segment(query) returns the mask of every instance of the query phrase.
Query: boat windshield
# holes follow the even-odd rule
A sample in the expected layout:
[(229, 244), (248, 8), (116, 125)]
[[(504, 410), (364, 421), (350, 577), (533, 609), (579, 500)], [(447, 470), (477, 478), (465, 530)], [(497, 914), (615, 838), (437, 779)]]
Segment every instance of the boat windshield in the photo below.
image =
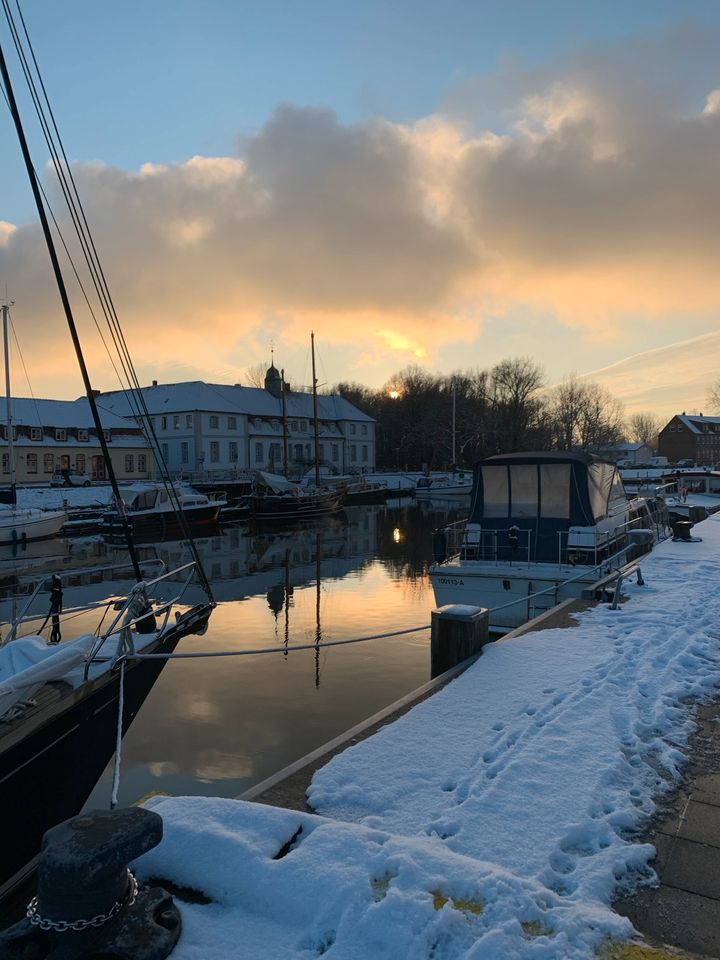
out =
[(152, 509), (155, 505), (157, 497), (157, 490), (150, 488), (140, 491), (130, 488), (120, 488), (121, 497), (124, 502), (130, 511)]

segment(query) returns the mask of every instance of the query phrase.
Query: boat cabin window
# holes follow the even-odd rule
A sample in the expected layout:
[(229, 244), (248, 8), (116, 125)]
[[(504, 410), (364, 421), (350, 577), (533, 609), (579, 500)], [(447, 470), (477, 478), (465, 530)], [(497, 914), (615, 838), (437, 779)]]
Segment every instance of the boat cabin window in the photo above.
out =
[(149, 490), (138, 494), (135, 498), (131, 506), (131, 510), (141, 510), (152, 509), (155, 505), (157, 495), (157, 491)]
[(165, 491), (161, 491), (159, 495), (159, 504), (163, 504), (168, 502), (168, 495)]
[(570, 488), (571, 464), (540, 464), (541, 507), (540, 512), (541, 518), (570, 519)]
[(538, 484), (537, 465), (515, 465), (510, 467), (510, 484), (512, 503), (511, 517), (516, 518), (536, 518), (538, 511)]
[(509, 497), (508, 472), (506, 466), (482, 466), (484, 513), (485, 518), (504, 518), (508, 517)]

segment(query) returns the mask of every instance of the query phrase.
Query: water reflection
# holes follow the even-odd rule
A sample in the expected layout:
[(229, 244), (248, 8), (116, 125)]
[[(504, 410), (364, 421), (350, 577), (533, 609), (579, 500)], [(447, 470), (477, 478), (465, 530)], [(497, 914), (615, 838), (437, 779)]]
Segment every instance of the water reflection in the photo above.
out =
[[(341, 517), (310, 528), (290, 530), (254, 530), (238, 525), (197, 540), (218, 603), (205, 636), (184, 639), (181, 650), (248, 650), (285, 647), (286, 653), (169, 662), (124, 741), (120, 802), (130, 802), (151, 791), (234, 796), (412, 690), (429, 679), (429, 633), (323, 649), (322, 640), (343, 639), (428, 623), (434, 597), (427, 577), (432, 528), (462, 515), (455, 510), (410, 502), (350, 508)], [(33, 589), (38, 579), (58, 569), (75, 571), (66, 590), (66, 605), (120, 594), (130, 586), (125, 550), (98, 538), (56, 542), (43, 555), (0, 557), (0, 616), (6, 618), (12, 605)], [(159, 542), (141, 547), (142, 560), (161, 560), (171, 569), (189, 558), (182, 542)], [(89, 803), (104, 805), (108, 801), (110, 774), (107, 770)], [(292, 651), (296, 644), (311, 644), (309, 651)], [(171, 596), (180, 582), (167, 584)]]

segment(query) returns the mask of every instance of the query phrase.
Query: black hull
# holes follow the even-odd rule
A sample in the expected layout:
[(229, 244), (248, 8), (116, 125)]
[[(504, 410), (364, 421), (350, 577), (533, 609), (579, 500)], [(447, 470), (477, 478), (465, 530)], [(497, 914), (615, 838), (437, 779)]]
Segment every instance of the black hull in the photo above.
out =
[(260, 522), (295, 522), (329, 515), (343, 509), (344, 494), (334, 494), (329, 496), (309, 499), (305, 501), (298, 498), (266, 496), (250, 498), (251, 515), (254, 520)]
[[(7, 747), (0, 742), (0, 806), (5, 834), (0, 862), (0, 897), (4, 896), (31, 871), (39, 851), (42, 835), (52, 826), (79, 813), (113, 754), (115, 748), (119, 686), (119, 672), (113, 671), (96, 678), (46, 709), (47, 714), (28, 734), (11, 744), (12, 737), (6, 735)], [(123, 735), (127, 730), (165, 665), (165, 660), (128, 662), (125, 671)], [(168, 629), (159, 644), (147, 652), (171, 652), (183, 636), (203, 630), (211, 610), (210, 604), (194, 608)]]
[[(159, 512), (142, 515), (128, 514), (128, 518), (133, 534), (146, 535), (168, 531), (178, 531), (182, 529), (176, 513), (169, 511)], [(183, 511), (183, 518), (192, 529), (202, 525), (217, 525), (220, 512), (220, 505), (212, 504)], [(115, 512), (103, 515), (102, 522), (102, 530), (111, 534), (124, 534), (124, 524)]]

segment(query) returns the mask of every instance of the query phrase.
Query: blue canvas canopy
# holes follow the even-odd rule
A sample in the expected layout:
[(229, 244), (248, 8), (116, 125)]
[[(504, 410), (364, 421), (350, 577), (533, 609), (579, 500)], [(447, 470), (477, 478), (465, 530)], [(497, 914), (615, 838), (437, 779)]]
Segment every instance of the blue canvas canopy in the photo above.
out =
[(481, 461), (475, 467), (471, 508), (468, 523), (475, 524), (486, 530), (508, 531), (515, 526), (520, 532), (520, 542), (529, 545), (529, 559), (535, 561), (552, 561), (558, 558), (558, 535), (574, 526), (592, 527), (606, 515), (610, 498), (625, 495), (615, 466), (587, 453), (550, 452), (532, 452), (494, 456)]

